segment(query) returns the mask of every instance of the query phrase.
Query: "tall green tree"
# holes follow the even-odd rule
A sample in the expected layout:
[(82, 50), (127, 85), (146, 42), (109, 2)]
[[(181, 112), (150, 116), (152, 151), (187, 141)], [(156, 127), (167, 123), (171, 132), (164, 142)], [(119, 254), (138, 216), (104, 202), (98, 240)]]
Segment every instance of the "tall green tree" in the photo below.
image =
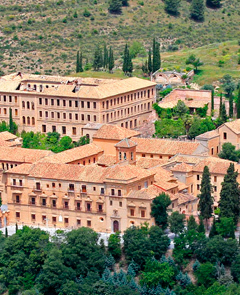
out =
[(232, 118), (233, 116), (233, 95), (234, 94), (230, 93), (229, 98), (229, 118)]
[(239, 158), (239, 155), (237, 151), (236, 152), (236, 147), (229, 142), (227, 142), (222, 145), (222, 149), (218, 156), (223, 159), (229, 160), (232, 161), (238, 162)]
[(208, 166), (205, 166), (203, 171), (201, 183), (200, 194), (198, 195), (199, 201), (198, 207), (201, 215), (203, 219), (205, 219), (207, 226), (208, 224), (208, 219), (211, 218), (213, 211), (213, 198), (211, 194), (212, 192), (211, 178)]
[(133, 65), (131, 57), (129, 52), (129, 48), (127, 44), (125, 46), (123, 61), (123, 68), (122, 68), (125, 75), (130, 74), (132, 73), (133, 69)]
[(214, 108), (214, 90), (212, 90), (211, 93), (211, 109), (213, 112)]
[(165, 5), (165, 9), (167, 13), (174, 15), (178, 15), (179, 13), (179, 11), (181, 0), (166, 0), (164, 1)]
[(188, 231), (193, 230), (197, 230), (198, 226), (198, 225), (193, 215), (191, 215), (188, 221), (187, 226)]
[(240, 85), (238, 88), (238, 93), (236, 102), (237, 114), (237, 118), (240, 118)]
[(187, 58), (186, 62), (187, 66), (188, 64), (192, 64), (194, 66), (196, 73), (198, 69), (198, 67), (203, 65), (203, 62), (193, 54), (192, 54)]
[(209, 235), (209, 238), (213, 238), (214, 236), (218, 234), (216, 226), (216, 220), (214, 216), (212, 227), (211, 225), (211, 227)]
[(79, 59), (79, 72), (83, 72), (83, 61), (82, 52), (80, 52)]
[(220, 81), (225, 92), (226, 97), (228, 97), (229, 99), (231, 92), (232, 94), (235, 89), (236, 85), (231, 75), (228, 74), (224, 75), (222, 79), (220, 79)]
[(203, 21), (204, 19), (204, 14), (205, 8), (204, 1), (202, 0), (192, 0), (190, 10), (191, 19), (192, 18), (197, 21)]
[(79, 73), (79, 51), (77, 51), (76, 65), (76, 73)]
[(148, 59), (147, 63), (148, 67), (148, 72), (151, 73), (152, 73), (152, 59), (151, 55), (152, 55), (151, 49), (149, 49), (148, 55)]
[(175, 211), (169, 216), (168, 220), (170, 227), (171, 232), (177, 234), (183, 231), (185, 226), (186, 219), (185, 214), (182, 214), (177, 211)]
[(171, 201), (168, 195), (164, 193), (162, 193), (154, 199), (151, 205), (151, 216), (155, 218), (155, 221), (157, 225), (162, 227), (162, 229), (165, 229), (167, 227), (168, 223), (168, 216), (167, 209), (168, 207), (171, 203)]
[(158, 43), (155, 39), (154, 37), (153, 42), (153, 56), (152, 67), (152, 71), (155, 72), (160, 69), (161, 65), (160, 48), (160, 43)]
[(120, 233), (118, 232), (114, 233), (116, 234), (111, 234), (108, 240), (108, 251), (116, 260), (120, 259), (121, 255), (121, 243)]
[(112, 47), (110, 47), (109, 51), (109, 55), (108, 68), (110, 73), (111, 73), (114, 67), (114, 57)]
[(122, 6), (129, 6), (129, 2), (128, 4), (129, 0), (122, 0)]
[(9, 112), (9, 131), (10, 133), (14, 133), (14, 124), (12, 116), (12, 110), (10, 107)]
[(219, 117), (221, 117), (222, 109), (222, 91), (220, 94), (220, 98), (219, 111)]
[(110, 13), (115, 14), (121, 14), (122, 10), (122, 0), (110, 0), (109, 3), (109, 7), (108, 9)]
[(221, 109), (220, 119), (221, 119), (224, 124), (227, 120), (228, 119), (226, 111), (225, 103), (223, 103)]
[(104, 48), (103, 59), (103, 67), (106, 69), (108, 67), (109, 59), (110, 58), (108, 52), (108, 50), (106, 44), (104, 44)]
[(93, 66), (95, 71), (97, 71), (101, 68), (103, 64), (102, 55), (102, 51), (99, 45), (98, 44), (95, 50), (94, 57)]
[(240, 194), (239, 185), (237, 181), (238, 173), (239, 172), (235, 171), (234, 164), (230, 162), (230, 165), (227, 171), (227, 173), (224, 177), (224, 180), (222, 184), (222, 188), (220, 194), (220, 200), (219, 204), (220, 210), (220, 218), (225, 217), (233, 217), (235, 225), (236, 224), (237, 224), (239, 216), (240, 210), (240, 206), (239, 202)]

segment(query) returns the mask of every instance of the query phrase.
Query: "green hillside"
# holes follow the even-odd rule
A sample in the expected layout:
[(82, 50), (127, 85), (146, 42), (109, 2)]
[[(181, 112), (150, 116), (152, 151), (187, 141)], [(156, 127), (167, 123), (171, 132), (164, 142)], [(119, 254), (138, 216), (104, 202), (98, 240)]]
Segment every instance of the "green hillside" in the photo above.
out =
[[(96, 44), (105, 42), (113, 47), (117, 65), (121, 65), (121, 54), (126, 41), (131, 45), (133, 41), (139, 41), (146, 50), (155, 36), (163, 46), (162, 50), (165, 51), (166, 65), (181, 59), (188, 48), (195, 48), (209, 44), (229, 40), (240, 40), (240, 0), (224, 0), (221, 8), (215, 9), (206, 8), (204, 22), (195, 22), (189, 18), (189, 1), (181, 0), (180, 16), (176, 17), (168, 15), (164, 10), (164, 2), (160, 0), (129, 0), (129, 7), (124, 7), (121, 15), (113, 15), (108, 13), (108, 0), (30, 0), (26, 1), (20, 0), (4, 0), (0, 6), (0, 67), (5, 73), (18, 70), (50, 74), (69, 74), (74, 71), (77, 50), (82, 49), (85, 64), (86, 57), (91, 62)], [(178, 52), (167, 52), (168, 46), (176, 43), (177, 47), (185, 50)], [(144, 59), (144, 52), (137, 58), (140, 65)], [(82, 16), (85, 9), (92, 14), (88, 17)]]

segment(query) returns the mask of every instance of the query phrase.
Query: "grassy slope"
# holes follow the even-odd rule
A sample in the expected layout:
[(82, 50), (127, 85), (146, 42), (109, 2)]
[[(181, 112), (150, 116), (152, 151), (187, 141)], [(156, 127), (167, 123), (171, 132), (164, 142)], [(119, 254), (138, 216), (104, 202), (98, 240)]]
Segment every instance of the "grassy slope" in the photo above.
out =
[[(62, 5), (57, 5), (58, 0), (4, 0), (4, 4), (0, 5), (0, 67), (6, 72), (18, 70), (33, 72), (66, 74), (74, 71), (76, 51), (81, 48), (85, 58), (91, 59), (96, 44), (105, 42), (113, 46), (116, 58), (120, 56), (126, 41), (130, 43), (134, 40), (140, 41), (147, 50), (154, 36), (158, 38), (165, 47), (179, 39), (181, 43), (180, 47), (194, 48), (215, 42), (220, 42), (233, 39), (240, 40), (240, 2), (236, 0), (223, 0), (223, 7), (217, 10), (206, 9), (205, 19), (204, 23), (197, 23), (189, 19), (189, 4), (186, 0), (182, 0), (181, 12), (179, 17), (168, 16), (164, 10), (164, 3), (160, 0), (144, 0), (144, 6), (139, 5), (138, 0), (130, 0), (130, 6), (123, 9), (122, 15), (115, 16), (108, 13), (108, 0), (98, 0), (95, 6), (93, 0), (64, 0)], [(184, 57), (184, 51), (173, 53), (166, 53), (165, 57), (169, 56), (168, 64)], [(94, 19), (87, 18), (83, 16), (84, 7), (90, 11)], [(77, 10), (78, 18), (72, 16)], [(66, 16), (67, 22), (62, 22)], [(121, 63), (120, 58), (116, 64)], [(6, 32), (13, 29), (12, 33)]]

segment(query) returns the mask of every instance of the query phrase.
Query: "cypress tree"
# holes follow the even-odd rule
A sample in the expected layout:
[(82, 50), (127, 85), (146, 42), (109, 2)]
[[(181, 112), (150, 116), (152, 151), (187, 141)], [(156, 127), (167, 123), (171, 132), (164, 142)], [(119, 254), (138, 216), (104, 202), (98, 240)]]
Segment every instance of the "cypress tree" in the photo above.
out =
[(114, 57), (112, 48), (110, 46), (109, 53), (109, 59), (108, 64), (109, 72), (113, 72), (112, 71), (114, 67)]
[(79, 58), (79, 72), (83, 72), (82, 59), (82, 53), (81, 51)]
[(76, 73), (80, 72), (79, 71), (79, 50), (77, 53), (76, 67)]
[(224, 180), (222, 184), (222, 188), (220, 194), (220, 200), (219, 204), (220, 210), (220, 218), (223, 217), (232, 217), (234, 220), (235, 224), (237, 224), (238, 219), (240, 211), (239, 199), (240, 195), (239, 185), (237, 181), (238, 173), (239, 172), (235, 171), (234, 164), (230, 162), (230, 165), (227, 171), (227, 173), (224, 177)]
[(237, 118), (240, 118), (240, 85), (238, 89), (238, 94), (236, 103), (237, 113)]
[(198, 208), (200, 212), (201, 217), (204, 219), (205, 219), (207, 225), (207, 223), (209, 218), (212, 216), (213, 210), (212, 205), (213, 207), (213, 198), (211, 194), (212, 190), (210, 173), (209, 170), (208, 166), (205, 166), (204, 169), (202, 177), (200, 193), (198, 196), (199, 200)]
[(205, 8), (204, 1), (202, 0), (192, 0), (190, 10), (190, 14), (193, 19), (199, 21), (203, 21), (204, 19), (204, 12)]
[(226, 122), (228, 118), (227, 116), (225, 104), (224, 102), (222, 105), (221, 111), (221, 115), (220, 117), (224, 123), (225, 122)]
[(191, 215), (188, 221), (187, 227), (188, 231), (193, 230), (197, 230), (198, 226), (195, 219), (193, 215)]
[(128, 73), (131, 74), (133, 70), (133, 66), (132, 59), (129, 53), (129, 50), (128, 52)]
[(6, 226), (5, 228), (5, 236), (7, 239), (8, 235), (8, 230)]
[(18, 230), (18, 224), (16, 222), (15, 226), (16, 230), (16, 234)]
[(14, 131), (14, 124), (12, 116), (12, 110), (10, 107), (9, 112), (9, 132), (13, 133)]
[(221, 5), (221, 0), (207, 0), (206, 3), (208, 7), (215, 8), (219, 8)]
[(122, 1), (120, 0), (110, 0), (109, 3), (109, 7), (108, 9), (110, 13), (117, 14), (121, 14), (122, 10)]
[(124, 51), (123, 64), (123, 68), (122, 68), (125, 75), (127, 73), (128, 63), (128, 56), (129, 52), (128, 50), (128, 46), (126, 43)]
[(106, 46), (106, 44), (104, 44), (104, 52), (103, 63), (103, 67), (106, 68), (108, 67), (108, 63), (110, 58), (110, 56), (108, 56), (108, 50)]
[(229, 118), (232, 118), (233, 116), (233, 96), (231, 91), (229, 98)]
[(94, 59), (93, 66), (95, 71), (98, 71), (102, 66), (102, 52), (100, 46), (98, 45), (95, 51), (94, 55)]
[(153, 58), (152, 67), (152, 71), (155, 72), (160, 69), (161, 64), (160, 55), (160, 45), (157, 41), (156, 43), (155, 37), (153, 40)]
[(214, 90), (212, 90), (211, 95), (211, 109), (213, 112), (214, 108)]
[(219, 117), (221, 117), (222, 109), (222, 91), (220, 94), (220, 99), (219, 112)]
[(148, 58), (148, 63), (147, 61), (148, 65), (148, 72), (151, 73), (152, 73), (152, 61), (151, 54), (152, 56), (151, 49), (149, 49)]
[(167, 13), (174, 15), (178, 15), (179, 13), (179, 11), (181, 0), (166, 0), (164, 1), (165, 3), (165, 9)]
[(198, 232), (201, 233), (205, 233), (205, 229), (203, 221), (203, 219), (200, 215), (200, 222), (198, 228)]
[(216, 227), (216, 222), (215, 217), (214, 217), (212, 226), (210, 230), (209, 237), (210, 238), (215, 237), (213, 236), (218, 235)]

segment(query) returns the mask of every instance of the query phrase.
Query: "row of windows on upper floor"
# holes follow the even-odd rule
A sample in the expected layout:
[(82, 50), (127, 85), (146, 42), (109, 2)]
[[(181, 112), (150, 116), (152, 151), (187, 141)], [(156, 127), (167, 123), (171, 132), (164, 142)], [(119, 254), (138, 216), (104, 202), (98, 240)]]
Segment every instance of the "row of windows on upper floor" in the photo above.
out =
[[(68, 119), (67, 117), (67, 113), (54, 112), (50, 112), (46, 111), (45, 112), (39, 111), (39, 118), (42, 119), (47, 119), (49, 118), (54, 119), (73, 120), (74, 117), (75, 121), (79, 121), (79, 117), (81, 120), (82, 121), (86, 121), (90, 122), (91, 120), (94, 122), (98, 121), (97, 120), (97, 116), (96, 115), (90, 116), (92, 115), (87, 115), (81, 114), (81, 117), (79, 114), (75, 113), (76, 114), (68, 113)], [(43, 114), (44, 112), (44, 116), (43, 118)]]
[(85, 102), (83, 101), (79, 102), (78, 100), (74, 100), (58, 99), (38, 98), (40, 99), (38, 101), (39, 105), (43, 105), (44, 104), (46, 106), (50, 105), (51, 106), (59, 106), (66, 107), (85, 108), (85, 106), (89, 109), (91, 108), (96, 109), (97, 105), (96, 102), (92, 102), (92, 103), (89, 101)]
[(150, 98), (151, 93), (154, 94), (154, 90), (152, 87), (152, 90), (146, 90), (138, 92), (133, 94), (134, 93), (127, 95), (123, 96), (105, 101), (102, 102), (102, 108), (105, 109), (105, 108), (107, 109), (110, 107), (114, 106), (128, 102), (133, 101), (137, 99), (144, 98)]
[[(9, 115), (9, 108), (0, 108), (0, 115)], [(18, 116), (18, 109), (14, 109), (14, 111), (12, 113), (13, 116)]]
[(0, 95), (0, 102), (16, 103), (18, 102), (18, 100), (17, 96), (12, 97), (14, 96), (11, 95), (7, 96), (8, 95)]
[[(214, 183), (215, 182), (217, 182), (217, 176), (213, 176)], [(199, 182), (200, 179), (200, 175), (198, 174), (197, 173), (196, 177)]]

